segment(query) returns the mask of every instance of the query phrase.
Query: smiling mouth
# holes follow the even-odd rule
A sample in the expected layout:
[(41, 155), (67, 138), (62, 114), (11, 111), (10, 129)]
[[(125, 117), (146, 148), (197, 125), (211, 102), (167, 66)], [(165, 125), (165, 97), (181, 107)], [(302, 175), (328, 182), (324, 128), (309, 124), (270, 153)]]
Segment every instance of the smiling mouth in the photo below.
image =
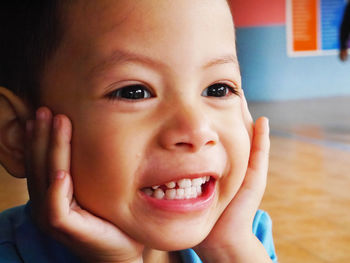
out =
[(210, 175), (192, 179), (183, 179), (176, 181), (172, 181), (162, 185), (157, 185), (150, 187), (143, 188), (141, 191), (148, 196), (156, 199), (163, 200), (180, 200), (193, 199), (197, 198), (201, 196), (205, 190), (211, 179)]

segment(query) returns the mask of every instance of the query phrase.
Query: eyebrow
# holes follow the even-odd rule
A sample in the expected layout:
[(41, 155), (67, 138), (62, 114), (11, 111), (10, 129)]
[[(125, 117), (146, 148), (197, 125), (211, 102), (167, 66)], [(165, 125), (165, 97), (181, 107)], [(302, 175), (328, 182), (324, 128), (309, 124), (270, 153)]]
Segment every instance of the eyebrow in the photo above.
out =
[(204, 64), (203, 68), (209, 68), (213, 66), (224, 64), (233, 64), (237, 66), (239, 69), (239, 64), (238, 60), (236, 56), (232, 54), (228, 54), (215, 58), (211, 60)]
[[(92, 68), (91, 73), (95, 73), (103, 71), (107, 68), (116, 64), (126, 63), (130, 62), (134, 62), (146, 65), (155, 68), (160, 67), (164, 67), (169, 68), (169, 65), (168, 65), (162, 61), (148, 57), (144, 55), (126, 51), (117, 50), (112, 53), (112, 55), (105, 59), (97, 65)], [(237, 57), (234, 54), (228, 53), (215, 58), (208, 61), (202, 66), (203, 69), (207, 69), (214, 66), (219, 65), (228, 64), (232, 64), (238, 67), (240, 71), (239, 64)]]

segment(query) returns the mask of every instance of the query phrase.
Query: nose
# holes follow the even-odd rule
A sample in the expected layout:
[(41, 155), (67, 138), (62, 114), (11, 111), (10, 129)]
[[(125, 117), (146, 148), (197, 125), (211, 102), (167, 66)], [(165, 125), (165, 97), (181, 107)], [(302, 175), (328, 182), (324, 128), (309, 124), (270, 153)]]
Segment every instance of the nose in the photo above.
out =
[(210, 119), (203, 110), (201, 111), (190, 105), (186, 107), (176, 107), (176, 109), (167, 120), (162, 127), (159, 138), (159, 143), (164, 149), (181, 151), (196, 152), (204, 148), (216, 145), (218, 141), (218, 135), (211, 125)]

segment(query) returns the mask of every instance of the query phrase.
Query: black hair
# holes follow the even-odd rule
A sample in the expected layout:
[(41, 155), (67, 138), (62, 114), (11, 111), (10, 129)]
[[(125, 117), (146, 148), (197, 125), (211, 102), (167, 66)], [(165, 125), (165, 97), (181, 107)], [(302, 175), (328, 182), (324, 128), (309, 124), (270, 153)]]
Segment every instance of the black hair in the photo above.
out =
[(37, 106), (39, 100), (40, 78), (47, 62), (59, 45), (63, 36), (63, 28), (61, 14), (63, 0), (2, 0), (0, 3), (0, 86), (4, 86), (12, 91), (17, 95), (23, 98), (30, 105)]

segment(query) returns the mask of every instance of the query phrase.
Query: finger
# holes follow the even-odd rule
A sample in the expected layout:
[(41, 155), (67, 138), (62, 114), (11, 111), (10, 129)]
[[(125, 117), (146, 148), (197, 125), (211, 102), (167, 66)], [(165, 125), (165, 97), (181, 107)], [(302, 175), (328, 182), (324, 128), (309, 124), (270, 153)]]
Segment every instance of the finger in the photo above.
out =
[(73, 198), (73, 186), (70, 174), (71, 138), (71, 121), (65, 116), (60, 114), (53, 117), (53, 124), (49, 155), (50, 185), (47, 196), (47, 222), (49, 229), (54, 230), (54, 235), (61, 239), (65, 237), (65, 233), (70, 226), (69, 221), (70, 208)]
[(250, 137), (250, 139), (252, 139), (253, 129), (253, 119), (248, 108), (248, 106), (244, 93), (243, 89), (241, 90), (242, 94), (242, 98), (241, 96), (242, 102), (242, 108), (243, 120), (247, 129), (248, 133)]
[(50, 174), (53, 174), (58, 171), (66, 171), (68, 174), (70, 170), (71, 146), (71, 138), (72, 128), (70, 120), (66, 116), (59, 114), (54, 117), (54, 121), (50, 149), (51, 149), (49, 154), (50, 162)]
[(55, 231), (54, 234), (63, 241), (73, 237), (80, 240), (84, 239), (86, 242), (87, 238), (96, 239), (96, 237), (89, 237), (89, 231), (93, 231), (94, 224), (90, 224), (89, 220), (94, 219), (94, 216), (86, 211), (80, 208), (73, 198), (73, 182), (71, 176), (68, 172), (61, 170), (52, 173), (52, 179), (48, 194), (47, 201), (48, 221), (49, 227)]
[(48, 191), (47, 204), (48, 210), (48, 215), (47, 219), (48, 229), (54, 236), (56, 238), (66, 244), (71, 244), (75, 242), (83, 242), (85, 246), (91, 246), (96, 250), (106, 250), (115, 251), (116, 247), (134, 250), (137, 246), (141, 249), (140, 245), (120, 230), (114, 225), (94, 215), (80, 207), (75, 201), (73, 195), (73, 183), (71, 175), (64, 171), (58, 171), (53, 174), (51, 184)]
[(270, 146), (269, 133), (269, 126), (268, 119), (264, 117), (260, 117), (256, 122), (254, 129), (253, 141), (251, 151), (248, 168), (252, 172), (257, 172), (265, 174), (267, 173)]
[(70, 212), (70, 206), (72, 198), (73, 190), (72, 192), (73, 187), (72, 182), (70, 176), (67, 172), (62, 170), (59, 170), (51, 173), (51, 182), (47, 197), (47, 216), (49, 227), (55, 230), (59, 230), (58, 233), (62, 232), (70, 223), (66, 221)]
[(250, 222), (253, 218), (258, 208), (265, 190), (268, 169), (269, 151), (270, 145), (268, 119), (264, 117), (262, 117), (257, 120), (255, 125), (250, 157), (247, 172), (241, 187), (234, 200), (235, 200), (232, 205), (238, 207), (238, 213), (246, 218), (240, 222), (245, 221)]
[(42, 107), (37, 110), (36, 115), (36, 121), (29, 121), (28, 126), (28, 136), (32, 137), (30, 138), (28, 143), (29, 149), (29, 158), (28, 162), (29, 162), (27, 174), (28, 178), (28, 185), (30, 197), (34, 205), (39, 203), (44, 197), (48, 186), (47, 171), (47, 159), (48, 147), (50, 138), (52, 115), (49, 109), (45, 107)]
[(25, 143), (25, 159), (26, 175), (27, 179), (29, 177), (28, 173), (30, 172), (28, 171), (32, 171), (32, 139), (34, 127), (34, 120), (27, 120), (26, 123)]
[(51, 232), (53, 236), (64, 243), (68, 243), (69, 244), (75, 240), (80, 240), (78, 241), (86, 240), (86, 236), (88, 237), (91, 230), (91, 226), (87, 225), (84, 216), (75, 210), (82, 211), (75, 202), (73, 196), (73, 184), (71, 176), (68, 172), (61, 170), (51, 173), (51, 183), (48, 192), (46, 203), (47, 207), (46, 222), (44, 222), (47, 231)]

